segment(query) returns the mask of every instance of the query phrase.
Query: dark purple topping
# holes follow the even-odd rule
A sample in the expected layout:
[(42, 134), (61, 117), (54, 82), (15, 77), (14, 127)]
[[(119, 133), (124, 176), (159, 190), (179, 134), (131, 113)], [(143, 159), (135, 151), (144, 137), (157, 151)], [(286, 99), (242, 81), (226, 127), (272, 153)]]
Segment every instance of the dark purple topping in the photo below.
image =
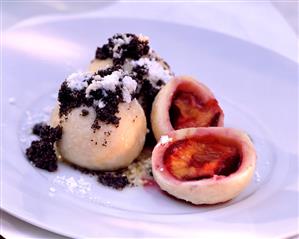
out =
[[(96, 58), (101, 59), (105, 59), (109, 58), (113, 59), (114, 66), (118, 68), (123, 67), (126, 59), (130, 59), (137, 60), (144, 56), (148, 57), (155, 61), (161, 62), (166, 68), (170, 68), (168, 64), (160, 58), (153, 52), (149, 54), (149, 48), (148, 41), (141, 41), (135, 34), (117, 34), (108, 39), (108, 43), (97, 49), (96, 54)], [(154, 87), (149, 80), (149, 70), (147, 65), (142, 66), (138, 65), (132, 69), (132, 73), (134, 77), (138, 84), (136, 94), (133, 96), (137, 99), (144, 109), (147, 120), (147, 128), (151, 131), (150, 119), (150, 115), (153, 101), (155, 97), (159, 91), (166, 83), (162, 80), (158, 81)], [(132, 39), (129, 44), (124, 44), (116, 46), (118, 38), (124, 40), (124, 35), (127, 37), (131, 37)], [(150, 134), (146, 137), (148, 138)]]
[(107, 147), (108, 141), (107, 142), (106, 138), (102, 144), (102, 146)]
[[(119, 103), (124, 101), (123, 100), (122, 91), (120, 87), (116, 87), (116, 88), (115, 92), (109, 91), (105, 91), (106, 93), (104, 97), (104, 95), (100, 98), (105, 105), (102, 109), (97, 106), (95, 108), (96, 114), (96, 118), (94, 122), (92, 127), (96, 129), (99, 124), (99, 120), (108, 124), (112, 124), (118, 127), (119, 123), (120, 117), (115, 116), (119, 111), (118, 107)], [(100, 89), (96, 91), (92, 91), (90, 94), (95, 96), (95, 99), (99, 98), (97, 96), (102, 94), (102, 89)]]
[(33, 133), (40, 137), (42, 139), (32, 142), (30, 147), (26, 151), (26, 155), (28, 159), (35, 167), (47, 170), (47, 171), (52, 172), (57, 170), (57, 157), (54, 148), (54, 144), (57, 140), (61, 139), (62, 133), (62, 127), (58, 126), (53, 128), (43, 123), (38, 123), (33, 128)]
[(127, 177), (122, 175), (122, 173), (112, 172), (102, 172), (102, 174), (98, 174), (98, 181), (102, 184), (106, 186), (112, 187), (116, 189), (122, 189), (128, 185), (129, 185), (129, 182)]
[(137, 99), (141, 104), (144, 110), (147, 121), (147, 128), (149, 131), (149, 132), (146, 136), (146, 140), (145, 144), (149, 146), (153, 146), (156, 144), (156, 140), (153, 134), (152, 129), (151, 122), (150, 118), (151, 114), (153, 100), (158, 93), (159, 91), (159, 89), (155, 88), (147, 81), (146, 80), (142, 86), (140, 93)]
[[(120, 118), (115, 115), (120, 111), (118, 107), (119, 103), (124, 102), (123, 97), (122, 90), (122, 86), (116, 86), (116, 90), (112, 91), (100, 88), (100, 89), (90, 91), (89, 96), (90, 97), (86, 97), (86, 86), (81, 90), (72, 89), (68, 87), (67, 81), (64, 81), (59, 91), (58, 99), (60, 106), (59, 117), (65, 116), (69, 113), (75, 108), (82, 106), (93, 107), (96, 113), (96, 117), (92, 126), (95, 130), (100, 128), (100, 121), (108, 124), (112, 124), (118, 127)], [(104, 70), (100, 70), (97, 74), (103, 77), (110, 75), (115, 71), (120, 70), (120, 66), (114, 66)], [(96, 104), (93, 103), (100, 100), (105, 106), (101, 108)], [(88, 86), (91, 84), (95, 76), (91, 76), (91, 78), (86, 80)], [(82, 110), (82, 116), (86, 115)], [(122, 78), (118, 79), (121, 83)], [(125, 75), (121, 76), (125, 78)], [(134, 77), (133, 75), (130, 77)], [(134, 95), (131, 96), (134, 97)]]
[[(125, 59), (129, 58), (134, 60), (138, 60), (139, 59), (143, 56), (148, 54), (149, 50), (149, 48), (148, 41), (142, 40), (137, 36), (135, 34), (131, 34), (127, 33), (128, 34), (117, 34), (113, 36), (114, 37), (108, 39), (108, 43), (103, 45), (102, 47), (98, 47), (96, 51), (95, 58), (99, 59), (103, 59), (112, 58), (114, 64), (123, 64), (125, 60)], [(125, 44), (117, 44), (117, 39), (125, 40)], [(127, 43), (125, 38), (130, 38), (132, 39), (128, 42)]]
[(70, 165), (77, 170), (81, 171), (82, 173), (91, 175), (96, 176), (97, 176), (98, 180), (98, 182), (106, 186), (121, 190), (122, 189), (130, 185), (128, 179), (124, 174), (125, 169), (121, 170), (113, 171), (106, 171), (108, 172), (97, 170), (92, 170), (88, 169), (75, 165)]
[(29, 161), (32, 162), (35, 167), (42, 169), (44, 169), (50, 172), (56, 171), (58, 166), (57, 165), (57, 158), (55, 152), (53, 148), (53, 144), (43, 140), (38, 140), (40, 141), (34, 141), (32, 142), (30, 147), (26, 150), (26, 155)]
[(110, 136), (111, 135), (111, 131), (105, 131), (104, 134), (106, 136)]
[(101, 47), (97, 47), (95, 57), (97, 59), (106, 59), (111, 57), (112, 58), (113, 53), (111, 47), (110, 48), (109, 44), (105, 44)]
[[(139, 87), (143, 85), (144, 81), (148, 81), (146, 79), (146, 77), (148, 77), (149, 70), (147, 66), (143, 65), (142, 66), (138, 65), (136, 66), (132, 69), (132, 71), (135, 76)], [(140, 87), (138, 91), (139, 93), (140, 89)]]
[(114, 65), (110, 67), (105, 69), (100, 70), (96, 73), (102, 77), (109, 75), (110, 75), (115, 71), (121, 70), (122, 68), (122, 66), (120, 65)]
[(87, 106), (88, 107), (92, 106), (93, 102), (93, 98), (86, 98), (85, 96), (85, 92), (86, 88), (79, 90), (81, 91), (69, 88), (66, 81), (65, 80), (62, 84), (58, 94), (58, 100), (60, 104), (59, 112), (59, 116), (62, 117), (63, 115), (65, 116), (75, 108), (77, 108), (83, 105)]
[(83, 117), (87, 116), (89, 113), (89, 111), (85, 109), (82, 109), (81, 114)]
[(161, 80), (158, 80), (156, 84), (159, 88), (160, 89), (164, 84), (165, 86), (165, 82)]
[(158, 81), (157, 84), (158, 87), (154, 87), (147, 78), (148, 78), (148, 69), (146, 66), (142, 66), (136, 65), (132, 70), (135, 75), (135, 77), (137, 81), (139, 87), (135, 96), (138, 100), (144, 110), (147, 121), (147, 128), (148, 128), (150, 132), (146, 137), (146, 143), (147, 145), (151, 145), (155, 144), (156, 141), (153, 135), (150, 121), (150, 117), (152, 108), (152, 103), (162, 86), (165, 85), (165, 82), (161, 80)]
[(132, 70), (134, 75), (137, 81), (138, 85), (139, 88), (137, 90), (136, 97), (141, 104), (143, 108), (145, 111), (147, 117), (151, 116), (150, 115), (152, 104), (155, 97), (159, 91), (160, 89), (165, 84), (161, 79), (159, 82), (159, 86), (161, 86), (161, 87), (157, 88), (152, 85), (147, 78), (148, 78), (148, 68), (145, 66), (140, 66), (136, 65)]
[(38, 136), (43, 140), (50, 142), (54, 142), (62, 138), (62, 127), (59, 126), (54, 128), (44, 123), (39, 123), (35, 125), (34, 126), (32, 132), (34, 134)]

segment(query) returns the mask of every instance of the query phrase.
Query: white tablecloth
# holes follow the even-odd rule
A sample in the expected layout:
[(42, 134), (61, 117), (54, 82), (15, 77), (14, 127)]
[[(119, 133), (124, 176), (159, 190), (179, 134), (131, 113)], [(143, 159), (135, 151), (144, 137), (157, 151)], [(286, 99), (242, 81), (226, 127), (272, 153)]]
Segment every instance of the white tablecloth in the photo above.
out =
[[(7, 1), (3, 6), (3, 23), (4, 31), (16, 24), (21, 25), (32, 24), (52, 18), (49, 14), (60, 14), (55, 17), (63, 17), (75, 14), (108, 17), (128, 17), (169, 21), (205, 28), (230, 35), (256, 44), (272, 50), (294, 61), (298, 61), (298, 39), (296, 34), (298, 7), (295, 1), (289, 1), (272, 3), (268, 1), (187, 1), (177, 1), (176, 3), (156, 2), (139, 3), (112, 1), (109, 3), (67, 3), (67, 1), (47, 2), (40, 3), (12, 2)], [(1, 235), (7, 238), (64, 238), (57, 235), (38, 228), (22, 221), (6, 213), (1, 212)]]

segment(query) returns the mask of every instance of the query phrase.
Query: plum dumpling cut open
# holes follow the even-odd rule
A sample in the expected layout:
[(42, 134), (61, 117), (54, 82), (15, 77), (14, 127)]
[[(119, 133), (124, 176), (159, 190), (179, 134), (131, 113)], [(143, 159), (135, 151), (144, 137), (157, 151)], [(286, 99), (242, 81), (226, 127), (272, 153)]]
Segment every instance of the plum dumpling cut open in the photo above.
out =
[(57, 142), (57, 150), (63, 159), (78, 166), (95, 170), (115, 170), (126, 167), (139, 155), (142, 150), (145, 141), (146, 129), (146, 121), (143, 109), (134, 97), (137, 86), (137, 82), (129, 75), (120, 69), (111, 68), (96, 73), (75, 73), (69, 76), (62, 84), (58, 95), (58, 103), (51, 116), (51, 125), (55, 126), (59, 125), (63, 127), (61, 140)]
[(152, 169), (154, 177), (161, 189), (178, 198), (185, 200), (194, 204), (214, 204), (227, 201), (237, 196), (249, 183), (254, 173), (256, 161), (256, 155), (254, 147), (248, 136), (244, 133), (235, 129), (219, 127), (188, 128), (174, 131), (162, 137), (154, 149), (152, 156)]
[(156, 139), (158, 140), (163, 135), (173, 130), (192, 127), (200, 127), (223, 126), (224, 118), (223, 112), (213, 94), (205, 85), (190, 77), (184, 76), (176, 77), (169, 81), (160, 91), (157, 95), (154, 101), (151, 114), (151, 122), (153, 131)]

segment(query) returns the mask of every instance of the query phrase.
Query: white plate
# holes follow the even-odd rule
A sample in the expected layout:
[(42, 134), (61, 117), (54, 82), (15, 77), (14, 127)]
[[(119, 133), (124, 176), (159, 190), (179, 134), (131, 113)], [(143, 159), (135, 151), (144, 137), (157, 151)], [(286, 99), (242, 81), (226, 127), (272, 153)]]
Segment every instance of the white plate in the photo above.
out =
[[(1, 188), (2, 192), (1, 208), (6, 211), (26, 221), (43, 228), (72, 237), (127, 236), (196, 236), (213, 237), (229, 235), (231, 237), (245, 236), (277, 237), (290, 236), (296, 234), (298, 214), (296, 210), (298, 198), (297, 140), (297, 68), (296, 64), (274, 53), (243, 41), (220, 34), (197, 28), (153, 21), (116, 19), (75, 18), (15, 28), (6, 33), (3, 46), (3, 118), (2, 127), (3, 143)], [(96, 47), (104, 43), (107, 38), (117, 32), (127, 32), (142, 33), (151, 37), (151, 46), (167, 60), (177, 75), (184, 74), (193, 75), (209, 86), (218, 98), (225, 113), (225, 125), (246, 130), (253, 139), (258, 155), (257, 170), (250, 186), (237, 198), (227, 203), (213, 206), (193, 206), (168, 196), (155, 187), (137, 188), (129, 188), (122, 191), (116, 191), (98, 184), (95, 179), (60, 164), (58, 172), (50, 173), (32, 167), (24, 157), (23, 150), (27, 143), (28, 124), (41, 119), (46, 116), (54, 101), (55, 93), (65, 76), (74, 71), (85, 68), (94, 55)]]

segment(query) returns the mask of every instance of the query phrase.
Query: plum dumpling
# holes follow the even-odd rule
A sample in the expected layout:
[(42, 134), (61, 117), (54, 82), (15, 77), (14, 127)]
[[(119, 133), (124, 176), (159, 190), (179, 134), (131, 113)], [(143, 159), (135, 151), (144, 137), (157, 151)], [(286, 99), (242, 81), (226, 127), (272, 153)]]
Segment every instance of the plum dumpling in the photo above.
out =
[(106, 69), (113, 66), (120, 66), (125, 71), (135, 76), (137, 81), (136, 98), (143, 108), (148, 122), (147, 128), (151, 131), (150, 119), (150, 115), (154, 98), (160, 90), (174, 75), (169, 66), (149, 45), (149, 38), (143, 35), (137, 35), (129, 33), (123, 34), (116, 34), (107, 40), (109, 41), (96, 49), (95, 57), (89, 66), (89, 70), (93, 72)]
[(96, 73), (88, 72), (80, 72), (71, 74), (62, 84), (58, 94), (58, 102), (52, 114), (50, 122), (51, 126), (55, 127), (58, 125), (62, 127), (62, 137), (56, 144), (58, 154), (66, 161), (78, 166), (94, 170), (115, 170), (126, 167), (139, 155), (142, 150), (145, 141), (146, 131), (146, 120), (144, 112), (141, 106), (135, 98), (137, 83), (133, 76), (116, 67), (112, 67)]

